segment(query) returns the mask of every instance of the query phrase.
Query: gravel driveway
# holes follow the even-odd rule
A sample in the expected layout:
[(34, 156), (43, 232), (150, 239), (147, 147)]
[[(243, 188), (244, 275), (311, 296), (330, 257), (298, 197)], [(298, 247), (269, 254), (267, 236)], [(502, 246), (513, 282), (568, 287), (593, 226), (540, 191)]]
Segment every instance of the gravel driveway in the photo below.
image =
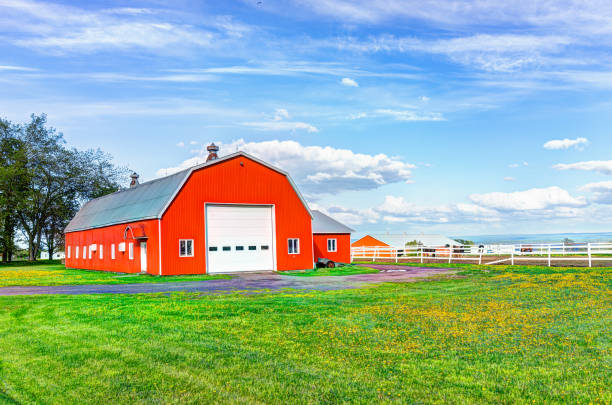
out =
[(425, 277), (451, 273), (455, 269), (411, 267), (388, 265), (372, 265), (367, 267), (380, 269), (380, 273), (339, 276), (305, 277), (290, 276), (277, 273), (251, 273), (235, 275), (232, 279), (221, 279), (201, 281), (110, 285), (78, 285), (6, 287), (0, 288), (0, 296), (55, 294), (68, 294), (72, 295), (85, 294), (127, 294), (173, 292), (177, 291), (218, 293), (240, 291), (249, 291), (254, 292), (272, 290), (290, 289), (305, 290), (316, 290), (320, 291), (359, 288), (372, 284), (387, 282), (409, 282)]

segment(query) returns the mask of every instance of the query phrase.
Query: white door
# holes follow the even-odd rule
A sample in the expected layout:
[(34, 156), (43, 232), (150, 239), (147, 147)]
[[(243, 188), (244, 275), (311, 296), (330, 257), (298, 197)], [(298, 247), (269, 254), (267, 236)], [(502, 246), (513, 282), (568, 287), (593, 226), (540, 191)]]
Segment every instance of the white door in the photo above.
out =
[(141, 272), (146, 274), (147, 270), (147, 243), (145, 242), (140, 242), (140, 254)]
[(212, 205), (206, 205), (207, 260), (209, 273), (271, 270), (274, 270), (274, 245), (273, 208), (269, 206)]

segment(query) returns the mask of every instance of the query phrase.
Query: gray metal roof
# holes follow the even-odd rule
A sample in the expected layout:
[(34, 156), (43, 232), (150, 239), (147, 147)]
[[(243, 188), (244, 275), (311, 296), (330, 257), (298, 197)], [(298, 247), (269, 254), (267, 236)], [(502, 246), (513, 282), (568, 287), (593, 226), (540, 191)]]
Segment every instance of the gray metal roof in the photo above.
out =
[(240, 151), (190, 168), (171, 175), (140, 184), (132, 188), (125, 189), (90, 201), (85, 204), (65, 228), (65, 232), (71, 232), (148, 219), (160, 218), (176, 196), (193, 171), (207, 167), (238, 156), (244, 156), (286, 176), (306, 209), (312, 217), (312, 213), (295, 184), (288, 173), (254, 157), (244, 152)]
[(312, 213), (313, 214), (312, 231), (314, 233), (322, 234), (345, 233), (351, 233), (355, 231), (348, 227), (328, 216), (317, 210), (313, 210)]
[(184, 170), (175, 174), (140, 184), (132, 188), (122, 190), (87, 202), (70, 222), (64, 232), (70, 232), (101, 227), (116, 224), (154, 218), (158, 217), (179, 186), (189, 174), (189, 170)]

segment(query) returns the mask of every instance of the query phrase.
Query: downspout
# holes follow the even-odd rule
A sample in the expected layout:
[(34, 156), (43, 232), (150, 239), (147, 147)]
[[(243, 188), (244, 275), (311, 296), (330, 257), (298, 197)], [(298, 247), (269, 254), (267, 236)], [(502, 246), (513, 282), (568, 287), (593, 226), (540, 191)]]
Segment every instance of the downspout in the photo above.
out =
[(158, 245), (159, 255), (158, 253), (159, 261), (159, 276), (162, 276), (162, 243), (161, 236), (162, 234), (161, 229), (162, 223), (161, 219), (162, 218), (158, 219)]

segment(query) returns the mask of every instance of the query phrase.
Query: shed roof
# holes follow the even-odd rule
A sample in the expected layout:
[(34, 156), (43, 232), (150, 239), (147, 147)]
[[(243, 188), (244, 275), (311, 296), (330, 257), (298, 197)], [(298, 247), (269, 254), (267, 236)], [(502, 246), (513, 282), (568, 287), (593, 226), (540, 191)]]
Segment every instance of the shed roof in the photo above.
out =
[(312, 228), (312, 232), (316, 234), (336, 234), (351, 233), (355, 231), (341, 223), (317, 210), (312, 210), (313, 217)]
[(285, 175), (306, 209), (312, 217), (312, 213), (295, 184), (288, 173), (244, 152), (241, 151), (195, 166), (168, 176), (145, 182), (134, 187), (122, 190), (91, 200), (84, 205), (66, 227), (64, 232), (71, 232), (97, 228), (118, 224), (143, 220), (160, 218), (188, 179), (192, 172), (230, 159), (239, 156), (243, 156), (282, 174)]

